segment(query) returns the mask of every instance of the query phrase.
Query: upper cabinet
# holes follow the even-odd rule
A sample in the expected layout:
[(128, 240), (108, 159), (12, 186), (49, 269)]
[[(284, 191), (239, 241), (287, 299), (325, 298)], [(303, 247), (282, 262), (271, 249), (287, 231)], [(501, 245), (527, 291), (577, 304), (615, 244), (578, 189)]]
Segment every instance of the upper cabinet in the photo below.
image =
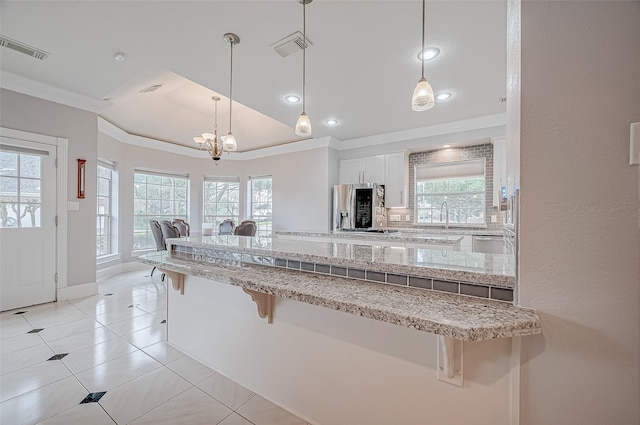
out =
[(385, 207), (389, 208), (400, 207), (406, 207), (407, 203), (406, 189), (408, 170), (406, 166), (407, 162), (407, 155), (403, 152), (389, 154), (355, 158), (341, 159), (339, 167), (339, 184), (367, 183), (376, 183), (385, 185)]
[(340, 184), (367, 183), (372, 183), (385, 184), (385, 155), (377, 155), (375, 156), (345, 159), (340, 160), (339, 171), (339, 180)]
[(390, 208), (407, 208), (407, 184), (408, 178), (407, 155), (403, 151), (385, 155), (385, 207)]

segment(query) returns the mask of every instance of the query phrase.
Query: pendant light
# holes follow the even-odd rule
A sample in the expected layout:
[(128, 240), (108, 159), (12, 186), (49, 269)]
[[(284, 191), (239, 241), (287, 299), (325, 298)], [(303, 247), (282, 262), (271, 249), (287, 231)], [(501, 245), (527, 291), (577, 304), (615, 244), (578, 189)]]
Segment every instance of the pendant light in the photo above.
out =
[(298, 0), (303, 6), (303, 71), (302, 112), (297, 121), (295, 129), (295, 135), (303, 137), (311, 137), (311, 123), (305, 111), (306, 89), (306, 50), (307, 46), (306, 29), (306, 5), (312, 2), (312, 0)]
[(221, 157), (225, 150), (223, 146), (219, 144), (217, 133), (217, 104), (220, 98), (216, 96), (213, 96), (212, 99), (215, 103), (214, 128), (214, 133), (202, 133), (202, 136), (194, 137), (194, 141), (198, 144), (200, 148), (205, 148), (217, 165)]
[[(422, 72), (421, 77), (414, 91), (412, 99), (412, 110), (417, 111), (425, 111), (431, 109), (435, 104), (433, 89), (424, 76), (424, 58), (422, 58)], [(422, 48), (421, 52), (424, 52), (425, 36), (425, 6), (426, 0), (423, 0), (422, 13)]]
[(223, 148), (229, 152), (237, 150), (237, 143), (235, 138), (232, 133), (232, 96), (233, 68), (233, 48), (235, 44), (239, 44), (240, 40), (238, 36), (232, 33), (226, 33), (223, 38), (230, 44), (230, 81), (229, 98), (230, 102), (229, 111), (229, 131), (227, 135), (222, 137), (221, 138), (223, 142)]

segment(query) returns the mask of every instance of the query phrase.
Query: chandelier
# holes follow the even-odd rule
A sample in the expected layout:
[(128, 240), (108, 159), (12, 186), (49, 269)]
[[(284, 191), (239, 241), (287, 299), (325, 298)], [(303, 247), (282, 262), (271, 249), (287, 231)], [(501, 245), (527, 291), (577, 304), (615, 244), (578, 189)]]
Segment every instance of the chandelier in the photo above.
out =
[(198, 136), (193, 139), (199, 146), (200, 149), (206, 149), (206, 150), (215, 162), (216, 166), (225, 150), (223, 144), (219, 142), (217, 132), (217, 105), (220, 98), (216, 96), (213, 96), (212, 99), (215, 103), (214, 126), (213, 133), (202, 133), (202, 136)]

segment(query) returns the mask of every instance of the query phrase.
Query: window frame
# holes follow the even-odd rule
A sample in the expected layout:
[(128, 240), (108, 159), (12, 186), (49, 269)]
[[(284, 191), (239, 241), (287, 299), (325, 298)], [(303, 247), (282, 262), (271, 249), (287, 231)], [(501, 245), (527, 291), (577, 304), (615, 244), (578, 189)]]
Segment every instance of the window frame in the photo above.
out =
[[(475, 158), (466, 160), (417, 164), (414, 167), (414, 224), (421, 226), (443, 227), (446, 223), (446, 219), (443, 220), (441, 215), (440, 221), (434, 221), (432, 216), (431, 222), (426, 222), (420, 221), (420, 212), (427, 210), (424, 208), (419, 208), (421, 197), (434, 196), (443, 196), (446, 201), (449, 197), (466, 196), (479, 196), (481, 203), (480, 214), (482, 222), (461, 223), (449, 221), (449, 227), (483, 227), (487, 225), (486, 209), (487, 205), (486, 195), (487, 191), (487, 181), (486, 158)], [(482, 177), (483, 187), (481, 191), (456, 192), (455, 191), (439, 192), (435, 192), (431, 194), (418, 194), (418, 185), (423, 182), (430, 181), (440, 181), (444, 180), (448, 181), (469, 178), (479, 178)], [(421, 169), (426, 169), (431, 168), (435, 169), (438, 167), (447, 167), (448, 176), (441, 178), (422, 178), (418, 177)], [(480, 167), (481, 162), (482, 174), (468, 169), (475, 166)], [(452, 208), (450, 203), (447, 203), (449, 216), (456, 210)]]
[[(162, 171), (136, 167), (133, 174), (133, 242), (132, 246), (133, 252), (155, 250), (156, 246), (148, 220), (155, 219), (159, 221), (166, 220), (170, 221), (175, 218), (180, 218), (189, 221), (189, 212), (190, 178), (189, 174), (179, 173), (168, 171)], [(162, 196), (158, 199), (149, 199), (147, 190), (149, 186), (170, 187), (177, 188), (173, 179), (171, 185), (157, 184), (148, 182), (148, 177), (154, 177), (184, 180), (185, 201), (184, 214), (173, 213), (165, 214), (150, 214), (148, 210), (148, 205), (149, 201), (159, 201), (162, 206)], [(136, 184), (143, 184), (146, 186), (145, 191), (145, 198), (136, 198)], [(145, 214), (138, 214), (136, 208), (136, 200), (145, 200)], [(136, 244), (140, 234), (145, 234), (146, 245), (136, 245)], [(136, 223), (140, 217), (145, 217), (142, 221), (145, 225), (136, 231)], [(138, 175), (145, 175), (145, 180), (144, 184), (136, 181)], [(175, 202), (182, 201), (176, 199), (174, 191), (173, 198), (166, 201), (174, 203), (173, 208), (175, 208)]]
[[(271, 175), (264, 175), (262, 176), (252, 176), (248, 178), (247, 185), (247, 216), (252, 220), (256, 222), (256, 237), (260, 238), (264, 238), (266, 237), (271, 238), (273, 234), (273, 179)], [(267, 179), (271, 181), (271, 187), (269, 197), (270, 211), (269, 215), (256, 215), (254, 212), (254, 202), (253, 198), (254, 190), (254, 182), (261, 180), (265, 180)]]
[[(98, 159), (96, 170), (96, 185), (97, 189), (96, 196), (96, 257), (98, 260), (115, 254), (115, 240), (113, 231), (114, 217), (114, 196), (115, 166), (114, 162), (103, 159)], [(99, 186), (100, 181), (106, 179), (100, 176), (99, 171), (100, 167), (107, 169), (110, 175), (108, 179), (109, 194), (105, 197), (108, 199), (109, 211), (105, 214), (100, 214), (99, 203), (100, 199), (106, 196), (100, 195)], [(106, 236), (107, 252), (102, 253), (98, 253), (98, 245), (97, 241), (100, 236)], [(97, 224), (101, 217), (107, 217), (108, 226), (108, 232), (99, 233), (99, 229), (103, 228)]]
[[(239, 224), (241, 208), (240, 197), (240, 178), (236, 176), (205, 176), (203, 182), (203, 187), (202, 192), (203, 196), (202, 211), (203, 223), (211, 223), (215, 226), (220, 224), (224, 219), (229, 218), (233, 220), (236, 225)], [(235, 215), (229, 214), (225, 215), (211, 214), (207, 214), (207, 206), (209, 206), (213, 203), (208, 202), (208, 198), (207, 183), (216, 183), (216, 185), (225, 183), (237, 185), (237, 214)], [(215, 210), (217, 211), (217, 205), (224, 203), (227, 204), (231, 204), (231, 202), (221, 202), (216, 200), (214, 204), (216, 206)], [(217, 221), (218, 216), (221, 220)]]

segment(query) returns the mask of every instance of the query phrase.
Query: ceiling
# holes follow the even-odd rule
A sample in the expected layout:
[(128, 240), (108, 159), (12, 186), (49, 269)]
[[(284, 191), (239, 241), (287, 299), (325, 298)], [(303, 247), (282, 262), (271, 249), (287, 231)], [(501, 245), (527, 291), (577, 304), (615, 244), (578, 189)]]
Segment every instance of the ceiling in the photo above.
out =
[[(276, 1), (0, 1), (0, 26), (2, 35), (50, 53), (47, 59), (42, 61), (6, 48), (0, 48), (0, 71), (103, 102), (98, 115), (128, 133), (193, 147), (192, 137), (212, 130), (214, 105), (211, 96), (219, 94), (218, 127), (221, 133), (228, 132), (228, 110), (230, 45), (222, 39), (226, 32), (238, 34), (241, 42), (234, 47), (233, 128), (240, 152), (301, 140), (292, 131), (302, 106), (285, 103), (283, 97), (289, 94), (302, 95), (302, 52), (282, 58), (270, 45), (302, 28), (302, 7), (296, 0)], [(454, 97), (425, 112), (411, 111), (410, 97), (420, 76), (420, 62), (416, 56), (421, 47), (421, 1), (347, 1), (315, 0), (307, 6), (307, 37), (313, 45), (307, 49), (307, 110), (315, 137), (331, 136), (343, 141), (505, 112), (505, 104), (501, 100), (506, 94), (506, 1), (427, 1), (426, 45), (440, 47), (441, 55), (425, 64), (425, 74), (436, 93), (450, 91)], [(161, 89), (143, 95), (142, 88), (161, 83)], [(340, 122), (332, 128), (323, 123), (331, 117)], [(115, 53), (124, 52), (125, 61), (115, 61)]]

